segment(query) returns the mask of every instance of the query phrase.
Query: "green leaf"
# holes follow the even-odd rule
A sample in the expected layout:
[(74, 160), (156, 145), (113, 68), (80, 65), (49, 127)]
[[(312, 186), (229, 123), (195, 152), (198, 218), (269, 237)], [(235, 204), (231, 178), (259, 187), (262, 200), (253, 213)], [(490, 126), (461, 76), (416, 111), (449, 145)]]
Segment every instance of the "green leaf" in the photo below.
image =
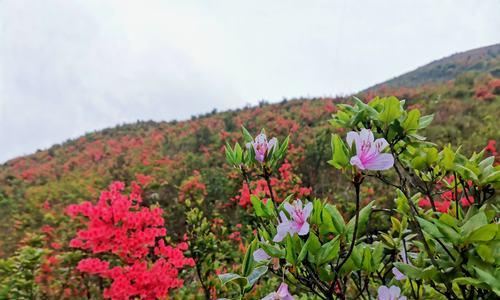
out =
[(287, 262), (293, 265), (295, 265), (296, 261), (296, 257), (295, 252), (293, 238), (288, 233), (285, 239), (286, 245), (285, 244), (286, 253), (285, 258)]
[(262, 203), (258, 197), (254, 195), (251, 195), (250, 198), (252, 205), (255, 211), (255, 214), (259, 217), (261, 217), (265, 216), (264, 212), (262, 208)]
[(234, 165), (236, 164), (234, 158), (233, 150), (232, 149), (230, 145), (226, 142), (225, 150), (226, 160), (229, 164)]
[(261, 242), (260, 245), (263, 250), (269, 255), (272, 257), (280, 258), (284, 258), (285, 256), (285, 250), (283, 249), (278, 248), (274, 246), (270, 245), (266, 243)]
[(482, 184), (486, 184), (491, 183), (500, 182), (500, 171), (494, 171), (484, 178), (481, 182)]
[(478, 181), (478, 178), (474, 171), (462, 165), (457, 165), (456, 168), (459, 173), (465, 178), (463, 179), (470, 179), (476, 182)]
[(482, 170), (486, 169), (487, 167), (492, 165), (494, 162), (495, 158), (494, 156), (490, 156), (482, 160), (478, 165), (478, 167)]
[(369, 272), (372, 271), (373, 268), (372, 263), (372, 259), (371, 250), (369, 247), (365, 247), (363, 252), (362, 265), (363, 270), (365, 270)]
[(310, 223), (313, 224), (319, 225), (322, 223), (321, 216), (323, 208), (323, 205), (319, 199), (314, 199), (313, 204), (313, 209), (312, 214), (309, 220), (310, 220)]
[(392, 226), (392, 230), (395, 232), (400, 232), (402, 228), (401, 229), (401, 224), (399, 220), (396, 218), (391, 216), (390, 218), (391, 220)]
[(434, 117), (434, 115), (432, 114), (430, 115), (424, 116), (419, 119), (419, 125), (418, 129), (423, 129), (430, 125)]
[(442, 238), (444, 236), (433, 223), (424, 219), (420, 217), (415, 217), (422, 228), (423, 231), (429, 234), (434, 237), (438, 238)]
[(473, 267), (476, 272), (477, 277), (482, 280), (490, 286), (496, 294), (500, 296), (500, 277), (496, 276), (494, 276), (492, 271), (490, 270), (486, 271), (479, 267)]
[(331, 143), (331, 145), (333, 153), (332, 158), (328, 163), (335, 167), (335, 168), (340, 169), (345, 167), (348, 166), (349, 162), (349, 155), (348, 157), (349, 152), (346, 146), (338, 134), (332, 134)]
[(378, 119), (387, 125), (399, 117), (402, 113), (402, 111), (400, 105), (400, 101), (395, 97), (388, 97), (390, 98), (385, 98), (382, 103), (383, 103), (383, 108), (378, 117)]
[(488, 285), (487, 285), (481, 280), (469, 277), (458, 277), (460, 278), (455, 278), (453, 281), (454, 284), (461, 285), (471, 285), (478, 288), (484, 289), (488, 289)]
[(398, 270), (399, 270), (404, 274), (410, 278), (413, 279), (430, 279), (436, 276), (438, 272), (433, 265), (424, 269), (417, 268), (417, 267), (405, 263), (399, 262), (395, 262), (394, 264)]
[(494, 259), (493, 252), (491, 246), (484, 244), (480, 244), (476, 249), (476, 251), (482, 259), (486, 262), (490, 263), (494, 263), (495, 261), (495, 257)]
[(242, 263), (242, 270), (243, 276), (247, 276), (252, 272), (253, 258), (253, 253), (256, 249), (257, 243), (257, 239), (254, 239), (247, 249), (244, 259)]
[(340, 249), (340, 244), (339, 235), (332, 240), (322, 245), (317, 255), (317, 265), (321, 265), (330, 261), (337, 257), (338, 254)]
[(452, 228), (452, 227), (445, 223), (438, 220), (433, 220), (436, 225), (439, 231), (448, 239), (453, 243), (456, 244), (461, 239), (461, 235)]
[(274, 206), (272, 201), (270, 200), (269, 200), (262, 206), (265, 214), (268, 217), (275, 215)]
[(412, 131), (418, 129), (419, 125), (420, 112), (418, 109), (414, 109), (409, 112), (407, 117), (402, 126), (406, 131)]
[(335, 228), (338, 234), (340, 234), (344, 232), (345, 228), (345, 222), (342, 216), (338, 210), (335, 205), (327, 204), (324, 207), (328, 213), (332, 218), (332, 221)]
[(303, 246), (301, 250), (297, 259), (300, 263), (306, 256), (308, 252), (309, 253), (313, 254), (317, 253), (321, 246), (321, 245), (318, 238), (315, 234), (314, 232), (310, 232), (308, 238), (306, 242)]
[(471, 217), (467, 221), (461, 228), (461, 232), (463, 236), (467, 236), (474, 230), (482, 226), (487, 224), (488, 222), (486, 215), (483, 211), (481, 211)]
[(236, 143), (234, 149), (233, 156), (234, 154), (234, 161), (236, 165), (238, 165), (242, 162), (243, 158), (243, 151), (239, 143)]
[[(370, 203), (360, 210), (359, 215), (359, 222), (358, 227), (357, 236), (363, 235), (370, 215), (375, 201), (371, 201)], [(347, 225), (346, 230), (347, 237), (348, 241), (352, 240), (355, 223), (355, 216), (353, 216), (353, 217), (349, 222)]]
[(242, 127), (242, 131), (244, 139), (246, 143), (253, 142), (254, 138), (253, 137), (243, 125)]
[(455, 153), (452, 151), (450, 147), (445, 147), (442, 152), (443, 157), (441, 163), (442, 161), (442, 165), (445, 169), (446, 170), (452, 170), (454, 166)]
[(492, 240), (495, 236), (498, 228), (498, 224), (487, 224), (489, 225), (484, 225), (477, 229), (472, 231), (465, 239), (466, 242), (470, 243), (482, 241), (487, 241)]
[(230, 282), (235, 284), (239, 286), (242, 291), (247, 284), (248, 284), (248, 280), (244, 277), (241, 276), (237, 274), (231, 273), (224, 273), (226, 274), (222, 274), (218, 275), (219, 280), (220, 279), (223, 286), (228, 283)]
[(248, 281), (248, 285), (251, 287), (257, 282), (259, 278), (263, 276), (268, 270), (268, 267), (266, 266), (262, 266), (254, 269), (252, 273), (247, 277)]

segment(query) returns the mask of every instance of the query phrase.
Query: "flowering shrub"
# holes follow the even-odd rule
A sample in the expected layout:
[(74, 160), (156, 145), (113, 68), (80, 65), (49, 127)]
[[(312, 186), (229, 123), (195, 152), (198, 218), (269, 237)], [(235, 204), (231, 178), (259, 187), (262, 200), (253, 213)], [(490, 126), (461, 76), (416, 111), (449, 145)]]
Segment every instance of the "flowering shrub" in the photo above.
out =
[[(281, 140), (290, 133), (290, 141), (286, 155), (273, 170), (269, 180), (276, 205), (291, 220), (282, 203), (292, 203), (299, 198), (304, 205), (313, 202), (313, 210), (307, 221), (312, 231), (316, 232), (314, 201), (318, 199), (336, 207), (347, 224), (355, 215), (355, 194), (349, 169), (328, 167), (334, 162), (330, 149), (330, 136), (334, 132), (346, 147), (348, 164), (356, 154), (355, 143), (350, 147), (346, 140), (348, 132), (371, 128), (375, 140), (384, 137), (390, 144), (394, 137), (386, 136), (371, 124), (373, 117), (364, 112), (358, 114), (358, 126), (330, 126), (331, 113), (350, 114), (341, 104), (350, 102), (349, 97), (310, 99), (290, 99), (274, 104), (229, 111), (197, 117), (192, 120), (175, 122), (139, 122), (99, 131), (5, 163), (0, 166), (0, 253), (5, 264), (22, 266), (26, 275), (13, 276), (17, 269), (8, 267), (0, 271), (1, 298), (27, 298), (58, 299), (102, 298), (102, 291), (110, 286), (112, 279), (80, 272), (76, 267), (83, 258), (97, 258), (109, 262), (110, 267), (126, 265), (118, 255), (108, 251), (95, 254), (88, 250), (69, 247), (79, 222), (70, 222), (63, 212), (67, 205), (98, 198), (101, 191), (114, 181), (130, 183), (135, 179), (143, 188), (141, 207), (161, 207), (168, 232), (165, 244), (179, 240), (186, 234), (185, 243), (199, 244), (196, 255), (204, 261), (201, 269), (211, 297), (236, 298), (238, 292), (231, 283), (222, 288), (216, 274), (231, 272), (239, 273), (243, 256), (263, 219), (270, 224), (270, 219), (257, 215), (252, 203), (260, 199), (259, 214), (267, 215), (266, 205), (272, 205), (267, 181), (263, 176), (262, 165), (268, 165), (272, 155), (266, 152), (265, 163), (254, 160), (251, 165), (245, 165), (249, 182), (244, 181), (239, 167), (233, 168), (224, 162), (225, 140), (233, 145), (241, 136), (237, 129), (244, 124), (252, 133), (253, 137), (240, 142), (244, 151), (255, 151), (244, 146), (248, 142), (253, 142), (265, 123), (268, 143), (274, 135)], [(423, 114), (435, 113), (432, 124), (412, 137), (413, 143), (438, 149), (438, 160), (443, 148), (430, 143), (461, 145), (457, 161), (461, 161), (463, 153), (470, 154), (486, 146), (483, 157), (495, 156), (494, 166), (499, 164), (498, 143), (500, 136), (495, 120), (500, 119), (500, 98), (491, 75), (475, 72), (467, 74), (466, 82), (460, 80), (410, 87), (384, 87), (383, 91), (372, 90), (359, 94), (366, 100), (369, 94), (397, 95), (407, 100), (400, 121), (416, 107)], [(389, 214), (401, 223), (406, 238), (410, 232), (416, 233), (413, 218), (403, 222), (403, 215), (397, 212), (397, 189), (381, 180), (397, 185), (400, 178), (394, 167), (382, 171), (364, 170), (365, 176), (360, 188), (360, 209), (373, 203), (365, 229), (361, 231), (352, 255), (357, 255), (359, 243), (383, 242), (383, 254), (420, 269), (431, 259), (420, 254), (414, 246), (418, 239), (404, 239), (412, 248), (408, 257), (404, 259), (398, 224)], [(460, 172), (457, 168), (457, 185), (453, 179), (453, 170), (446, 170), (446, 175), (420, 185), (418, 192), (415, 187), (419, 180), (403, 171), (412, 200), (423, 218), (429, 220), (443, 214), (456, 215), (456, 194), (460, 208), (459, 223), (475, 207), (482, 208), (484, 197), (488, 205), (498, 203), (498, 198), (490, 198), (491, 188), (478, 186), (472, 181), (463, 181), (467, 189), (462, 188)], [(289, 293), (300, 299), (319, 298), (286, 277), (274, 276), (274, 269), (283, 266), (283, 260), (268, 255), (258, 244), (254, 261), (268, 262), (268, 271), (244, 297), (257, 300), (277, 289), (283, 281), (289, 284)], [(413, 298), (409, 279), (415, 284), (421, 283), (419, 297), (424, 298), (446, 298), (441, 294), (431, 295), (428, 280), (413, 279), (389, 263), (382, 274), (384, 287), (398, 286), (401, 290), (400, 295)], [(172, 299), (200, 298), (204, 291), (193, 266), (182, 271), (183, 287), (169, 293)], [(439, 237), (452, 255), (455, 248), (478, 260), (464, 264), (482, 266), (482, 259), (492, 241), (472, 243), (478, 250), (469, 254), (461, 248), (470, 249), (470, 245), (452, 244)], [(427, 167), (427, 160), (433, 161), (434, 150), (418, 148), (421, 158), (412, 161), (421, 177), (436, 164)], [(25, 269), (25, 256), (19, 254), (27, 246), (42, 252), (41, 261)], [(424, 233), (437, 260), (451, 264), (437, 239), (430, 238), (423, 227)], [(352, 298), (359, 280), (355, 273), (346, 285), (346, 298)], [(368, 286), (372, 298), (377, 296), (378, 287), (383, 283), (376, 274)], [(345, 235), (340, 235), (340, 254), (344, 257), (350, 245)], [(195, 170), (199, 171), (205, 190), (189, 180), (196, 176)], [(336, 233), (324, 233), (320, 236), (323, 243), (337, 237)], [(487, 89), (486, 98), (476, 98), (475, 92), (483, 86)], [(188, 212), (198, 207), (201, 217), (196, 214), (188, 225)], [(196, 258), (191, 245), (184, 253), (188, 257)], [(152, 253), (145, 258), (150, 267), (156, 259)], [(396, 243), (400, 251), (392, 250), (392, 240), (385, 240), (389, 235)], [(272, 225), (276, 227), (281, 219), (277, 211)], [(469, 276), (444, 265), (441, 269)], [(340, 280), (333, 290), (340, 294), (342, 287)], [(362, 271), (362, 285), (366, 282), (367, 271)], [(388, 145), (380, 154), (393, 153)], [(470, 278), (476, 277), (476, 270), (469, 269)], [(465, 168), (478, 172), (473, 163)], [(438, 289), (444, 293), (446, 287), (436, 283)], [(272, 244), (273, 233), (264, 242)], [(41, 205), (47, 200), (51, 211)], [(407, 151), (415, 151), (413, 145), (407, 145)], [(431, 191), (432, 197), (428, 197), (425, 184)], [(462, 223), (452, 228), (458, 232)], [(307, 241), (308, 235), (300, 235), (301, 239)], [(493, 222), (488, 211), (487, 222)], [(287, 242), (286, 235), (280, 245)], [(363, 297), (368, 298), (366, 288)], [(393, 129), (399, 128), (394, 121)]]
[[(82, 222), (85, 228), (78, 231), (76, 237), (69, 242), (71, 247), (88, 251), (91, 257), (80, 260), (77, 267), (80, 272), (98, 276), (104, 279), (110, 279), (111, 285), (103, 290), (103, 297), (114, 299), (128, 299), (132, 297), (139, 297), (145, 299), (153, 299), (165, 297), (171, 289), (183, 286), (183, 280), (178, 278), (180, 269), (186, 266), (194, 266), (194, 260), (184, 257), (183, 251), (187, 250), (187, 243), (182, 243), (175, 247), (165, 245), (166, 231), (164, 227), (163, 211), (159, 208), (142, 207), (141, 188), (133, 182), (131, 195), (126, 195), (122, 193), (125, 187), (122, 182), (114, 182), (109, 186), (109, 190), (102, 192), (98, 202), (94, 205), (88, 201), (77, 205), (70, 205), (67, 209), (67, 213), (74, 218), (83, 216)], [(108, 254), (109, 259), (103, 259), (101, 254)]]
[[(433, 116), (421, 116), (419, 109), (404, 110), (405, 102), (392, 97), (374, 99), (367, 104), (355, 98), (355, 105), (341, 105), (331, 121), (333, 126), (350, 130), (344, 138), (334, 133), (331, 143), (333, 154), (329, 163), (350, 178), (355, 205), (354, 216), (347, 220), (334, 204), (318, 199), (294, 199), (291, 194), (281, 204), (276, 201), (270, 179), (286, 155), (288, 138), (281, 144), (273, 138), (271, 147), (262, 133), (254, 140), (244, 127), (243, 134), (246, 143), (255, 144), (245, 150), (238, 144), (226, 147), (226, 160), (242, 174), (248, 183), (250, 173), (255, 172), (269, 184), (267, 201), (251, 195), (252, 210), (258, 219), (255, 230), (257, 236), (249, 244), (241, 266), (241, 274), (229, 273), (218, 275), (223, 285), (230, 283), (237, 287), (241, 297), (250, 292), (263, 276), (273, 273), (282, 280), (281, 287), (263, 299), (293, 299), (292, 291), (321, 299), (366, 299), (378, 294), (377, 299), (486, 299), (500, 297), (500, 257), (497, 250), (500, 245), (500, 232), (497, 217), (500, 212), (495, 202), (495, 190), (500, 184), (500, 166), (494, 166), (495, 157), (485, 157), (484, 150), (467, 157), (448, 146), (439, 149), (419, 133), (431, 123)], [(361, 188), (365, 181), (377, 182), (393, 190), (394, 202), (393, 207), (380, 207), (373, 201), (361, 207)], [(369, 228), (371, 221), (378, 214), (387, 215), (388, 227)]]

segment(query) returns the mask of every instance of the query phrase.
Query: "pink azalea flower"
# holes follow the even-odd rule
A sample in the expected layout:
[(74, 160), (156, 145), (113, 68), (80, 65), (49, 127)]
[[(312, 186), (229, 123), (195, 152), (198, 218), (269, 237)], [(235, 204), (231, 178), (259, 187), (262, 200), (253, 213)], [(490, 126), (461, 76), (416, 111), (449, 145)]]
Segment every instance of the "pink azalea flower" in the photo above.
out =
[[(394, 275), (395, 279), (399, 281), (403, 280), (407, 278), (405, 274), (404, 274), (395, 267), (393, 267), (392, 272)], [(413, 266), (411, 262), (408, 258), (405, 251), (403, 249), (400, 253), (402, 260), (402, 262), (408, 265)]]
[(354, 141), (356, 150), (356, 155), (351, 158), (350, 161), (351, 165), (356, 166), (362, 170), (373, 170), (377, 171), (382, 170), (386, 170), (390, 168), (394, 165), (394, 159), (392, 155), (388, 153), (380, 153), (388, 146), (388, 142), (384, 138), (380, 138), (374, 141), (374, 136), (371, 130), (366, 129), (362, 129), (360, 133), (352, 131), (347, 134), (346, 141), (351, 148)]
[(281, 284), (277, 291), (269, 294), (265, 297), (261, 299), (263, 300), (294, 300), (294, 297), (289, 293), (288, 289), (288, 285), (285, 283), (281, 283)]
[(270, 259), (271, 258), (264, 250), (259, 248), (253, 252), (253, 257), (256, 262), (258, 262)]
[(262, 162), (260, 163), (264, 162), (265, 158), (268, 153), (272, 148), (276, 147), (277, 142), (277, 138), (273, 138), (269, 141), (267, 141), (267, 137), (266, 136), (263, 132), (256, 136), (253, 143), (247, 143), (247, 148), (253, 147), (255, 153), (255, 157), (257, 161)]
[(377, 300), (404, 300), (408, 299), (404, 296), (400, 296), (401, 291), (400, 288), (396, 286), (392, 286), (389, 288), (385, 286), (380, 286), (378, 289), (378, 295)]
[(292, 205), (289, 203), (285, 203), (284, 206), (285, 210), (290, 214), (291, 219), (289, 220), (283, 211), (280, 211), (281, 222), (277, 228), (277, 233), (273, 240), (275, 242), (281, 242), (288, 233), (292, 235), (296, 233), (299, 235), (304, 235), (308, 234), (310, 226), (307, 220), (311, 213), (313, 208), (312, 201), (303, 207), (301, 200), (297, 199)]
[(399, 281), (406, 279), (406, 277), (400, 270), (395, 267), (393, 267), (392, 272), (394, 274), (394, 278)]

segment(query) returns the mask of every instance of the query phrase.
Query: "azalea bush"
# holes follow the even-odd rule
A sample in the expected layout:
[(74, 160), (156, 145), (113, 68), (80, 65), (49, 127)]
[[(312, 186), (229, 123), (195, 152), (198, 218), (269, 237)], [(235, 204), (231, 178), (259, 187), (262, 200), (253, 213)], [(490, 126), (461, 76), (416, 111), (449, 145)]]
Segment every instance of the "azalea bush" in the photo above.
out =
[(122, 182), (113, 182), (107, 190), (102, 192), (98, 202), (94, 204), (88, 201), (77, 205), (70, 205), (67, 209), (67, 213), (74, 218), (79, 218), (84, 226), (70, 242), (70, 246), (86, 252), (89, 256), (78, 262), (77, 269), (84, 274), (97, 277), (93, 286), (86, 286), (87, 297), (90, 297), (93, 290), (106, 298), (117, 299), (128, 299), (138, 297), (142, 299), (150, 299), (165, 298), (170, 290), (181, 287), (184, 283), (179, 274), (184, 266), (194, 266), (193, 259), (185, 257), (183, 252), (189, 247), (186, 243), (181, 243), (174, 247), (166, 244), (167, 240), (162, 208), (156, 207), (148, 207), (142, 206), (142, 192), (140, 186), (133, 181), (131, 191), (129, 195), (123, 193), (125, 186)]
[[(500, 297), (500, 241), (498, 197), (495, 192), (500, 183), (500, 169), (493, 156), (485, 156), (485, 150), (467, 155), (450, 145), (439, 146), (424, 138), (423, 131), (432, 121), (433, 115), (422, 116), (419, 108), (405, 109), (405, 102), (393, 97), (371, 99), (368, 104), (354, 97), (354, 105), (339, 105), (329, 124), (338, 132), (331, 137), (332, 157), (328, 162), (332, 167), (341, 171), (354, 206), (354, 211), (342, 211), (335, 202), (309, 197), (297, 198), (296, 194), (275, 194), (270, 178), (277, 172), (287, 153), (288, 137), (281, 142), (276, 138), (268, 139), (264, 130), (255, 138), (243, 127), (244, 144), (226, 145), (226, 159), (239, 173), (249, 187), (252, 180), (264, 180), (267, 186), (266, 195), (250, 195), (255, 221), (255, 237), (248, 242), (240, 271), (219, 275), (222, 284), (234, 287), (242, 299), (251, 293), (264, 277), (276, 277), (281, 283), (263, 299), (290, 299), (302, 297), (313, 299), (491, 299)], [(393, 202), (364, 201), (361, 192), (364, 186), (375, 184)]]

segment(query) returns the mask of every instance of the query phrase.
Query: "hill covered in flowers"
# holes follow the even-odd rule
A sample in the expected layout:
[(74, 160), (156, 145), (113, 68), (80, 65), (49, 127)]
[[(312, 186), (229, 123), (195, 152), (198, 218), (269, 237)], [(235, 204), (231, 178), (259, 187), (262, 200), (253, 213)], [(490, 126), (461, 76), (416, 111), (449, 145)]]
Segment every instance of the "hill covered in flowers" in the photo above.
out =
[[(331, 98), (292, 99), (273, 104), (262, 102), (256, 107), (202, 115), (180, 122), (140, 122), (94, 132), (24, 157), (13, 159), (0, 166), (0, 255), (0, 300), (16, 292), (20, 298), (33, 296), (52, 299), (81, 297), (98, 298), (102, 295), (121, 295), (125, 291), (146, 291), (156, 284), (174, 288), (183, 287), (175, 294), (181, 299), (197, 293), (211, 299), (218, 295), (216, 274), (238, 267), (240, 261), (236, 253), (245, 249), (244, 237), (252, 234), (250, 224), (255, 221), (246, 213), (251, 209), (252, 195), (264, 197), (270, 190), (265, 177), (252, 183), (243, 180), (237, 170), (226, 163), (226, 144), (232, 145), (240, 139), (242, 125), (255, 136), (264, 128), (270, 136), (289, 137), (288, 152), (276, 175), (269, 177), (276, 195), (291, 194), (299, 198), (321, 198), (352, 212), (354, 204), (346, 200), (352, 194), (341, 180), (342, 173), (327, 164), (333, 154), (330, 146), (331, 134), (346, 134), (330, 125), (331, 116), (343, 103), (352, 103), (352, 97)], [(499, 159), (496, 142), (500, 140), (498, 128), (500, 116), (500, 46), (496, 45), (452, 56), (355, 95), (365, 103), (377, 96), (393, 95), (406, 101), (406, 107), (419, 109), (423, 115), (433, 114), (433, 122), (425, 131), (428, 138), (441, 144), (462, 144), (464, 152), (485, 151)], [(125, 226), (130, 217), (137, 222), (126, 225), (127, 232), (136, 232), (150, 248), (150, 252), (134, 245), (135, 241), (126, 240), (127, 251), (95, 236), (103, 228), (103, 218), (92, 219), (92, 212), (100, 210), (103, 215), (120, 210), (125, 206), (128, 215), (112, 226)], [(117, 282), (148, 269), (138, 259), (158, 263), (158, 256), (164, 259), (156, 272), (169, 271), (173, 280), (157, 283), (144, 274), (144, 285), (121, 287)], [(386, 204), (394, 196), (383, 192), (379, 185), (373, 183), (364, 186), (361, 192), (365, 201), (375, 200)], [(89, 253), (98, 253), (113, 264), (119, 261), (126, 265), (112, 272), (107, 271), (109, 265), (89, 258)], [(176, 249), (165, 245), (164, 240), (176, 244)], [(158, 296), (169, 292), (166, 288), (158, 291)], [(181, 270), (184, 265), (196, 267)], [(85, 221), (83, 215), (94, 221)], [(192, 280), (179, 281), (177, 277)], [(207, 237), (199, 242), (198, 236)], [(80, 286), (85, 286), (83, 295)]]

